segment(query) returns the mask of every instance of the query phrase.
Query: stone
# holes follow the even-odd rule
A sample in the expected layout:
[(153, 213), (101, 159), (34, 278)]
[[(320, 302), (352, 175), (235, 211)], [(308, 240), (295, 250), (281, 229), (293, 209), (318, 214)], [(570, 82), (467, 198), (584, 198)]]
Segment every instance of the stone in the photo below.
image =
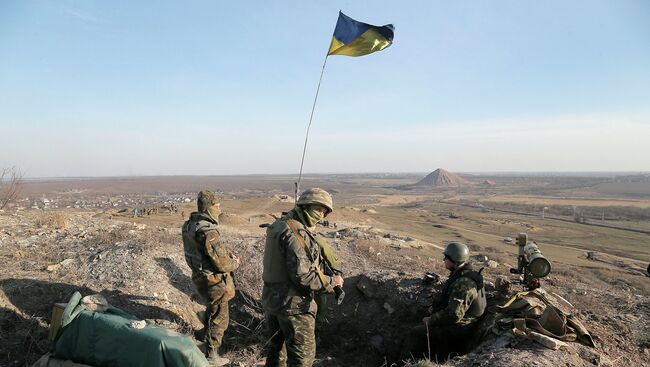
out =
[(391, 314), (395, 312), (394, 308), (387, 302), (385, 302), (383, 306), (389, 314)]
[(496, 268), (498, 267), (498, 263), (496, 261), (492, 260), (488, 260), (485, 264), (487, 267), (492, 268)]
[(61, 266), (66, 267), (74, 263), (74, 259), (70, 258), (66, 259), (65, 259), (59, 263)]
[(53, 272), (58, 270), (61, 266), (60, 264), (51, 264), (46, 267), (46, 270), (49, 272)]
[(471, 257), (473, 258), (472, 259), (478, 262), (486, 262), (490, 259), (485, 255), (475, 255)]

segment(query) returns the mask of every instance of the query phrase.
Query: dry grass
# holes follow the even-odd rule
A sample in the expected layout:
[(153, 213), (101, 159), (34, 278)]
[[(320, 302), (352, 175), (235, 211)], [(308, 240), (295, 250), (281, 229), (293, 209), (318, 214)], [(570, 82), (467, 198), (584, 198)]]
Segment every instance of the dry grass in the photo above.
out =
[(35, 225), (39, 228), (48, 227), (52, 227), (58, 229), (62, 229), (66, 228), (66, 217), (63, 213), (59, 212), (42, 212), (37, 215), (34, 220)]

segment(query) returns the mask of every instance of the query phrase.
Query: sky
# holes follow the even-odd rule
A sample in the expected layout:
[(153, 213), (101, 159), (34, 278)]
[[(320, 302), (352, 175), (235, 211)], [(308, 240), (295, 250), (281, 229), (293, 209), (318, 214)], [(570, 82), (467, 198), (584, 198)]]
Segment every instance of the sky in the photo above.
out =
[(176, 175), (297, 174), (313, 99), (339, 10), (357, 20), (376, 25), (394, 24), (395, 42), (385, 50), (362, 57), (330, 56), (327, 62), (311, 128), (304, 166), (304, 173), (425, 172), (441, 167), (455, 172), (650, 171), (650, 4), (647, 0), (493, 1), (185, 1), (1, 0), (0, 5), (0, 167), (18, 166), (27, 177)]

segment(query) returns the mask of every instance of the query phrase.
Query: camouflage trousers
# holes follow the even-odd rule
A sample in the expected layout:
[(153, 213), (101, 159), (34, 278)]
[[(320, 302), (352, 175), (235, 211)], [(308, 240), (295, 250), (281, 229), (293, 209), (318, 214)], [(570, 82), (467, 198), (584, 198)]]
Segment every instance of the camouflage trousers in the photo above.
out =
[(310, 313), (286, 316), (288, 315), (274, 314), (266, 313), (265, 318), (269, 339), (266, 362), (265, 367), (311, 367), (314, 361), (316, 352), (315, 331), (315, 317)]
[(323, 292), (317, 292), (314, 296), (314, 300), (317, 304), (316, 325), (316, 330), (321, 331), (327, 322), (328, 304), (328, 294)]
[(429, 326), (428, 331), (426, 326), (422, 324), (411, 329), (402, 346), (402, 360), (415, 359), (417, 360), (425, 358), (434, 361), (444, 361), (451, 357), (467, 353), (469, 348), (472, 346), (473, 336), (476, 329), (475, 325)]
[(210, 351), (219, 349), (222, 342), (223, 336), (229, 324), (229, 313), (228, 300), (229, 300), (222, 284), (215, 284), (211, 282), (205, 277), (197, 276), (192, 279), (196, 286), (198, 292), (206, 304), (206, 308), (205, 317), (203, 321), (204, 325), (204, 340), (206, 348), (206, 356)]

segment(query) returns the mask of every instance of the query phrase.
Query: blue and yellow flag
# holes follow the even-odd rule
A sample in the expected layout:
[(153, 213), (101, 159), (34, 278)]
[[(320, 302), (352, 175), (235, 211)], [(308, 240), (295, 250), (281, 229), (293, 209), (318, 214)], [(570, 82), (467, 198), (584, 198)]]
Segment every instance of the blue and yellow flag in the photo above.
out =
[(332, 55), (361, 56), (385, 49), (392, 44), (394, 33), (394, 28), (392, 24), (381, 26), (376, 26), (356, 21), (339, 11), (339, 16), (328, 53), (328, 55)]

